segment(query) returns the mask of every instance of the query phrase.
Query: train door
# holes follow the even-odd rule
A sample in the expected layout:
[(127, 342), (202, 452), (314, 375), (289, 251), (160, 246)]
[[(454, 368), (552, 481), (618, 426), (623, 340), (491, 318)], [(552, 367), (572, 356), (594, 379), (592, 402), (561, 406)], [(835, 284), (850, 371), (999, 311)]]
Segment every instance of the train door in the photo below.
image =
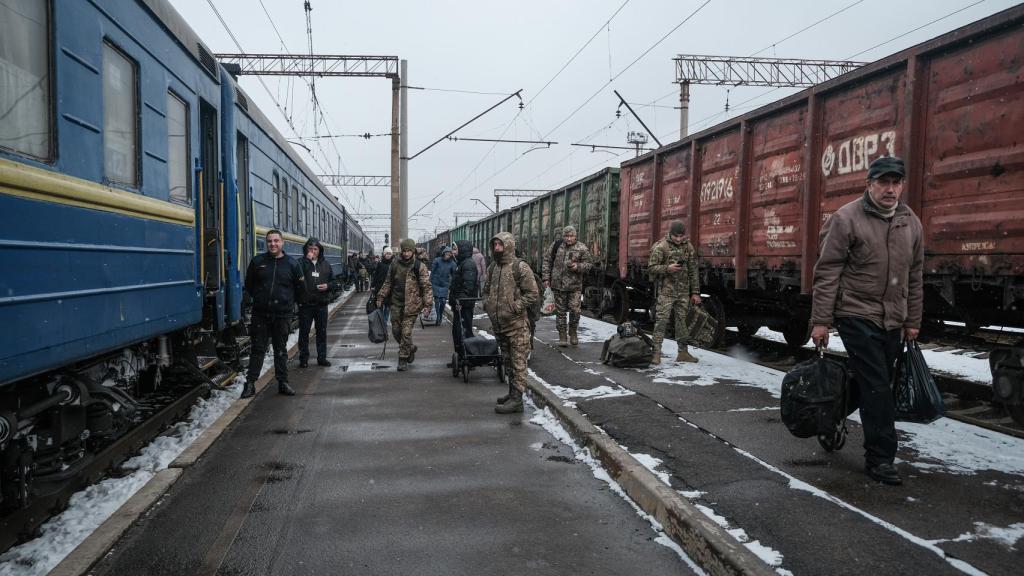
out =
[(237, 136), (236, 155), (236, 175), (238, 186), (238, 198), (240, 206), (240, 217), (242, 221), (240, 227), (242, 233), (240, 255), (243, 273), (248, 264), (255, 255), (253, 202), (249, 181), (249, 157), (248, 140), (240, 132)]
[(222, 330), (225, 324), (224, 313), (225, 300), (222, 288), (225, 276), (224, 261), (222, 256), (223, 240), (223, 191), (219, 177), (218, 160), (218, 122), (216, 109), (204, 101), (200, 102), (200, 159), (201, 163), (200, 184), (201, 270), (206, 296), (204, 315), (208, 323), (210, 314), (213, 316), (215, 329)]

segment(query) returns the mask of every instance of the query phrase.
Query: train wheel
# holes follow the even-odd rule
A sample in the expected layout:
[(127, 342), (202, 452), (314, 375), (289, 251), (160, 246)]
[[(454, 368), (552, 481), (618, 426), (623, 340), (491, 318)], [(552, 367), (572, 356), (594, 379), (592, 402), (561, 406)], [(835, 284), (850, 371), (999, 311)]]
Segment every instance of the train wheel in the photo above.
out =
[(748, 341), (760, 330), (761, 326), (740, 322), (737, 326), (737, 331), (741, 341)]
[(808, 323), (798, 319), (796, 320), (791, 320), (784, 328), (782, 332), (785, 340), (788, 345), (795, 348), (802, 347), (810, 338), (810, 327)]
[(618, 281), (612, 287), (613, 294), (612, 301), (612, 306), (610, 312), (615, 319), (615, 322), (620, 324), (629, 320), (631, 312), (628, 291), (624, 282)]
[(710, 347), (718, 347), (722, 342), (726, 328), (726, 320), (724, 307), (719, 299), (713, 295), (708, 298), (703, 300), (702, 304), (710, 315), (715, 319), (717, 323), (714, 329), (711, 341), (708, 345)]

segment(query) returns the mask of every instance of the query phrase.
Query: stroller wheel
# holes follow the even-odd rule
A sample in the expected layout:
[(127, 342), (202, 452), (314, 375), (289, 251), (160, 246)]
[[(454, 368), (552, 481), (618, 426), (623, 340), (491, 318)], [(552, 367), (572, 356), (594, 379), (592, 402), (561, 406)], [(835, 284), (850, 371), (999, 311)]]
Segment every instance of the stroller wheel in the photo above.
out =
[(835, 430), (829, 434), (817, 435), (818, 443), (827, 451), (832, 452), (840, 450), (845, 444), (847, 436), (847, 430), (844, 419), (836, 423)]
[(499, 383), (505, 384), (506, 382), (507, 375), (502, 361), (499, 360), (496, 365), (497, 376)]
[(460, 369), (459, 357), (457, 353), (453, 353), (451, 363), (452, 377), (458, 377)]
[(462, 366), (463, 379), (465, 383), (469, 383), (469, 366), (468, 362), (464, 362)]

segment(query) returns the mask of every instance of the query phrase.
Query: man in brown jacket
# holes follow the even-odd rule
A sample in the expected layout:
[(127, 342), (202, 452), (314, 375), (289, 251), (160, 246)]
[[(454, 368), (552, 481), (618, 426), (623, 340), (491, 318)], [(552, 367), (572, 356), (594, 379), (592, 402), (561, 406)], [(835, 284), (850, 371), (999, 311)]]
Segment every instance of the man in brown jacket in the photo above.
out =
[(412, 342), (412, 332), (416, 317), (421, 311), (426, 312), (430, 310), (433, 302), (432, 290), (427, 267), (414, 257), (416, 247), (413, 239), (404, 239), (400, 245), (400, 255), (390, 266), (385, 281), (378, 294), (376, 303), (378, 307), (389, 301), (392, 332), (399, 345), (399, 356), (398, 371), (405, 371), (414, 360), (417, 348)]
[(903, 160), (896, 157), (880, 157), (869, 165), (867, 188), (862, 197), (841, 207), (825, 222), (820, 237), (820, 254), (814, 273), (811, 338), (817, 345), (827, 346), (830, 326), (836, 327), (847, 351), (859, 398), (861, 420), (864, 431), (865, 471), (873, 480), (898, 486), (903, 481), (893, 463), (896, 453), (895, 408), (890, 387), (893, 365), (901, 349), (901, 340), (912, 341), (917, 338), (922, 318), (923, 294), (923, 247), (921, 222), (911, 209), (899, 201), (904, 187), (905, 168)]

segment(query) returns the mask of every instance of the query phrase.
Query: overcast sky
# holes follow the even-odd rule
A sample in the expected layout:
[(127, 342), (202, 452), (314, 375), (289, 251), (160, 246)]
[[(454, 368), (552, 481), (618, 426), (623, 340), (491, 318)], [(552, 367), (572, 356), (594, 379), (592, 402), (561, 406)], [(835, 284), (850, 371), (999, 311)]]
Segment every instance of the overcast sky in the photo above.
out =
[[(616, 119), (617, 89), (664, 144), (678, 140), (678, 91), (672, 58), (678, 53), (872, 61), (1018, 4), (1008, 0), (833, 0), (829, 1), (681, 0), (472, 0), (344, 2), (335, 0), (311, 0), (313, 52), (321, 54), (389, 55), (408, 60), (408, 85), (427, 89), (409, 91), (409, 154), (413, 154), (516, 90), (523, 89), (524, 110), (512, 99), (456, 134), (463, 137), (554, 141), (559, 144), (531, 151), (532, 145), (444, 141), (409, 163), (409, 192), (410, 234), (419, 239), (455, 224), (455, 212), (487, 212), (477, 198), (493, 208), (495, 188), (554, 189), (633, 156), (633, 151), (593, 151), (570, 143), (626, 145), (626, 132), (642, 129), (625, 111)], [(255, 77), (242, 77), (241, 85), (287, 138), (299, 139), (314, 152), (313, 158), (300, 149), (313, 171), (361, 175), (390, 175), (390, 137), (364, 139), (344, 135), (390, 133), (391, 117), (390, 81), (382, 78), (325, 78), (315, 82), (322, 115), (314, 115), (308, 84), (300, 78), (265, 77), (271, 96)], [(170, 0), (214, 52), (239, 51), (210, 6), (215, 6), (246, 53), (309, 53), (309, 42), (302, 0)], [(695, 86), (691, 88), (690, 133), (789, 95), (796, 89)], [(335, 188), (344, 205), (362, 214), (390, 212), (389, 188)], [(389, 220), (363, 220), (378, 243)], [(277, 109), (274, 99), (287, 111), (294, 129)], [(313, 140), (314, 134), (342, 137)], [(514, 202), (503, 197), (503, 209)]]

